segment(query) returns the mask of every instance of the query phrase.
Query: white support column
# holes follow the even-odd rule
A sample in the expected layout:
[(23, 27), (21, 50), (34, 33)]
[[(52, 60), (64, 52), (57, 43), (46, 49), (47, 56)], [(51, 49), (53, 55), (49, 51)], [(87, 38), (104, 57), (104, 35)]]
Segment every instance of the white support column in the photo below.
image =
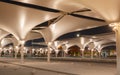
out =
[(15, 58), (16, 60), (19, 48), (18, 46), (15, 46)]
[(84, 52), (84, 47), (85, 41), (84, 37), (80, 37), (80, 42), (82, 46), (82, 58), (84, 58), (85, 57)]
[(47, 62), (50, 62), (50, 47), (52, 43), (50, 42), (48, 42), (48, 49), (47, 58)]
[(91, 51), (91, 59), (93, 59), (93, 48)]
[(82, 58), (84, 58), (84, 49), (80, 49), (82, 50)]
[(113, 27), (114, 32), (115, 30), (116, 38), (116, 46), (117, 58), (117, 74), (115, 75), (120, 75), (120, 23), (111, 23), (110, 26)]
[(101, 58), (101, 50), (98, 50), (98, 58)]
[(23, 40), (20, 41), (21, 49), (20, 47), (21, 59), (21, 63), (25, 62), (24, 61), (24, 45), (25, 41)]
[(48, 46), (48, 51), (47, 58), (47, 62), (50, 62), (50, 48)]

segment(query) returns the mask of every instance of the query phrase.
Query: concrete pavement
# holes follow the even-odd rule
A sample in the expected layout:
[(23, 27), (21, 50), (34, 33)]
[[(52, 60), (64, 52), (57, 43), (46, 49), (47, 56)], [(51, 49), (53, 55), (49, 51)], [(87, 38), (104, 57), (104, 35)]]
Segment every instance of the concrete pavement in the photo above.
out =
[(0, 75), (20, 75), (18, 74), (23, 75), (115, 75), (116, 71), (116, 64), (102, 63), (97, 63), (81, 62), (68, 62), (58, 61), (54, 61), (50, 63), (48, 63), (44, 61), (39, 60), (25, 59), (25, 62), (22, 64), (21, 64), (19, 59), (9, 58), (0, 58)]

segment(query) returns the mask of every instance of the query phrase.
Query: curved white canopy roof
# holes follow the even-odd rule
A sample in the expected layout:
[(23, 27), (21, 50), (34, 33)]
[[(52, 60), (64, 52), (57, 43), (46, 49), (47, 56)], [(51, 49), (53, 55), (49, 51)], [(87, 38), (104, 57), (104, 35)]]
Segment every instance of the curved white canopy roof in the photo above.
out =
[(108, 44), (113, 42), (115, 41), (111, 40), (107, 39), (109, 40), (105, 39), (103, 40), (102, 40), (94, 42), (95, 46), (95, 48), (99, 49), (100, 51), (101, 49), (104, 44)]
[(1, 40), (6, 36), (10, 34), (10, 33), (7, 32), (3, 30), (0, 30), (0, 40)]
[(40, 33), (34, 32), (29, 32), (26, 37), (25, 40), (25, 41), (29, 40), (38, 39), (43, 37)]
[(11, 33), (9, 33), (5, 31), (0, 29), (0, 48), (1, 46), (1, 40), (5, 37), (10, 34)]
[(47, 37), (45, 38), (49, 41), (53, 41), (58, 38), (58, 37), (62, 35), (73, 31), (87, 29), (99, 26), (107, 25), (105, 24), (107, 23), (103, 22), (96, 21), (80, 18), (78, 18), (67, 15), (68, 16), (63, 17), (61, 20), (54, 24), (49, 26), (50, 27), (40, 31), (42, 32), (44, 37)]
[(92, 37), (94, 41), (101, 40), (102, 39), (103, 40), (107, 40), (116, 41), (115, 34), (113, 33), (107, 33), (103, 34), (95, 35)]
[(38, 5), (46, 7), (60, 10), (68, 12), (72, 12), (78, 10), (82, 8), (84, 8), (84, 6), (80, 4), (79, 3), (74, 1), (75, 0), (13, 0), (15, 1), (24, 2), (22, 3), (27, 3), (31, 4)]
[(108, 22), (120, 22), (120, 0), (74, 0), (80, 3), (81, 4), (82, 3), (93, 10), (100, 14), (100, 15), (104, 17), (104, 19)]
[[(6, 34), (5, 34), (5, 31), (2, 31), (4, 33), (1, 35), (1, 37), (0, 37), (2, 41), (1, 42), (3, 48), (5, 45), (12, 43), (14, 44), (14, 46), (18, 46), (19, 45), (19, 43), (15, 37), (11, 37), (11, 38), (4, 38), (5, 36), (7, 36), (9, 33), (6, 32)], [(29, 32), (27, 35), (25, 39), (26, 42), (27, 40), (33, 40), (34, 39), (42, 38), (42, 35), (40, 33), (36, 33), (36, 32)], [(3, 38), (3, 39), (2, 39)]]
[(11, 4), (0, 2), (0, 28), (7, 31), (12, 34), (18, 39), (16, 40), (20, 40), (25, 39), (25, 38), (27, 34), (32, 28), (41, 23), (46, 21), (59, 15), (60, 14), (57, 14), (49, 12), (42, 11), (29, 8), (26, 8), (24, 7)]
[[(87, 46), (89, 46), (90, 49), (94, 49), (95, 48), (99, 49), (103, 47), (105, 45), (106, 46), (107, 46), (111, 45), (112, 42), (112, 44), (116, 41), (115, 37), (115, 35), (112, 31), (112, 33), (108, 33), (100, 34), (92, 36), (83, 36), (86, 37), (90, 40), (88, 41), (85, 40), (86, 42), (84, 46), (84, 48)], [(106, 45), (106, 44), (107, 44), (108, 45)], [(114, 43), (114, 45), (115, 45), (115, 44)]]
[(106, 47), (112, 46), (116, 46), (116, 44), (108, 44), (101, 46), (100, 50), (101, 50)]
[(5, 38), (3, 39), (2, 39), (1, 43), (1, 47), (5, 47), (4, 46), (9, 44), (14, 42), (10, 39), (12, 38)]
[[(1, 9), (0, 16), (0, 27), (5, 30), (11, 33), (19, 40), (26, 39), (24, 40), (32, 39), (37, 37), (41, 37), (41, 35), (28, 33), (28, 32), (37, 25), (49, 20), (58, 16), (60, 14), (58, 13), (53, 13), (45, 11), (39, 10), (34, 9), (20, 6), (12, 4), (1, 2), (0, 3), (0, 11)], [(99, 12), (99, 14), (103, 16), (106, 20), (110, 22), (114, 21), (118, 21), (119, 15), (117, 4), (118, 0), (114, 1), (112, 0), (108, 1), (105, 1), (105, 5), (106, 4), (108, 5), (105, 7), (103, 7), (101, 3), (103, 3), (104, 2), (100, 1), (96, 0), (97, 1), (89, 0), (90, 1), (85, 0), (81, 1), (83, 0), (13, 0), (16, 1), (23, 2), (46, 7), (51, 8), (68, 12), (71, 12), (79, 10), (83, 8), (85, 8), (85, 6), (81, 5), (80, 1), (81, 2), (90, 8), (98, 12), (96, 13), (90, 11), (86, 13), (82, 12), (83, 13), (76, 13), (79, 14), (83, 14), (89, 16), (101, 18), (97, 13)], [(82, 30), (91, 28), (99, 26), (106, 25), (106, 23), (104, 22), (87, 19), (83, 18), (79, 18), (68, 15), (67, 15), (61, 19), (61, 20), (54, 24), (53, 24), (46, 28), (42, 30), (40, 30), (40, 32), (47, 42), (52, 41), (53, 41), (59, 37), (60, 36), (67, 33), (79, 30)], [(115, 7), (112, 7), (112, 6), (114, 3)], [(116, 11), (110, 11), (114, 9)], [(110, 10), (105, 10), (108, 9)], [(70, 3), (67, 3), (68, 2)], [(28, 34), (28, 37), (27, 35)]]
[(45, 7), (54, 9), (59, 10), (65, 12), (71, 13), (72, 12), (76, 14), (79, 14), (89, 16), (98, 18), (102, 18), (99, 14), (92, 11), (87, 12), (89, 11), (85, 12), (79, 12), (83, 10), (83, 11), (87, 9), (86, 6), (76, 1), (72, 0), (15, 0), (13, 1), (18, 1), (19, 2), (31, 4)]

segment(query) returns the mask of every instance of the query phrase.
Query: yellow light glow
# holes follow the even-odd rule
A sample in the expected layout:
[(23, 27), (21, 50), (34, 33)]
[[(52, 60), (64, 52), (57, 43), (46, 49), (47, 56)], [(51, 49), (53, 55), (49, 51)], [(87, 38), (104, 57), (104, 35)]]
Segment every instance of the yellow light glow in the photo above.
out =
[(80, 37), (80, 34), (77, 34), (77, 37)]
[(58, 45), (58, 41), (55, 41), (54, 44), (57, 48)]
[(61, 1), (62, 2), (64, 0), (56, 0), (56, 2), (55, 0), (53, 4), (52, 4), (55, 9), (57, 9)]
[(94, 49), (91, 49), (91, 51), (94, 51)]
[(25, 22), (25, 16), (23, 14), (21, 17), (20, 24), (20, 28), (23, 29)]
[(20, 30), (22, 31), (24, 27), (26, 19), (26, 12), (24, 9), (22, 10), (21, 11), (19, 14), (20, 14)]
[(54, 31), (56, 26), (56, 24), (52, 24), (51, 26), (50, 24), (51, 31), (55, 32)]
[(120, 23), (112, 23), (108, 25), (113, 28), (113, 32), (114, 31), (118, 30), (118, 27), (120, 27)]
[(25, 50), (28, 48), (24, 47), (24, 51)]
[(90, 42), (93, 42), (93, 39), (90, 39)]
[(112, 27), (116, 26), (112, 23), (108, 25), (111, 27)]
[(19, 42), (22, 44), (24, 44), (26, 42), (23, 40)]
[(48, 42), (48, 45), (51, 46), (52, 44), (52, 42)]
[(19, 49), (19, 47), (17, 46), (14, 47), (17, 49)]
[(23, 2), (27, 3), (31, 0), (23, 0)]
[(81, 49), (81, 51), (84, 51), (84, 49)]
[(9, 49), (12, 49), (12, 47), (9, 47)]
[(45, 18), (43, 19), (48, 20), (49, 20), (50, 16), (51, 15), (46, 14)]
[(99, 53), (102, 51), (98, 50)]
[(110, 23), (109, 26), (112, 27), (120, 26), (120, 23)]

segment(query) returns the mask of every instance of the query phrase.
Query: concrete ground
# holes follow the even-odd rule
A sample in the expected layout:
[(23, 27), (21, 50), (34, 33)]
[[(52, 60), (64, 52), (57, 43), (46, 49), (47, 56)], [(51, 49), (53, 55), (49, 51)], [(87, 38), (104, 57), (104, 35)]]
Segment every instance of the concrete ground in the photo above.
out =
[(7, 58), (0, 58), (0, 75), (115, 75), (116, 71), (116, 64), (106, 63), (95, 63), (91, 62), (93, 63), (89, 62), (71, 62), (57, 61), (53, 61), (50, 63), (48, 63), (44, 61), (39, 60), (25, 59), (25, 62), (22, 64), (21, 64), (19, 59)]

